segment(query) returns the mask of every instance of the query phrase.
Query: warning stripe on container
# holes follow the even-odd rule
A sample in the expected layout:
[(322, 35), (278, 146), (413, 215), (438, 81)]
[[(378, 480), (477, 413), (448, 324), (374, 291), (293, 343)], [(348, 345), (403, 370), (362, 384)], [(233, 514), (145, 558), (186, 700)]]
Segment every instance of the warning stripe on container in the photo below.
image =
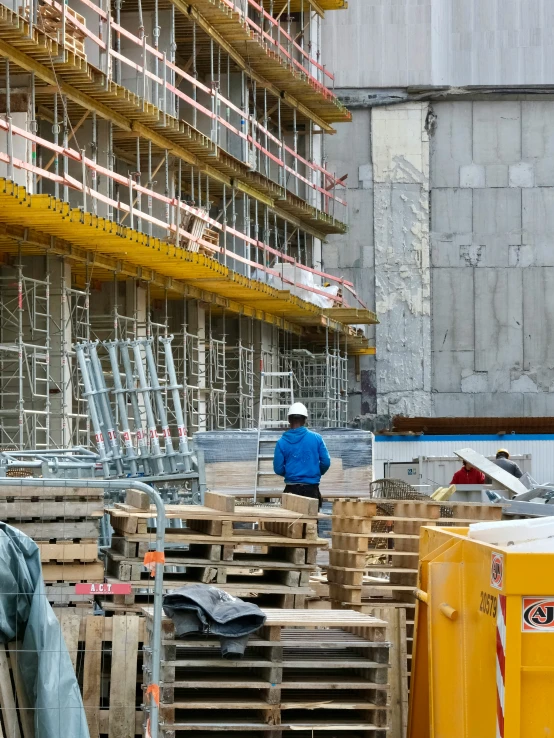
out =
[(496, 632), (496, 673), (497, 695), (497, 729), (496, 734), (497, 738), (504, 738), (505, 687), (505, 672), (506, 650), (506, 597), (503, 595), (498, 595), (497, 621)]

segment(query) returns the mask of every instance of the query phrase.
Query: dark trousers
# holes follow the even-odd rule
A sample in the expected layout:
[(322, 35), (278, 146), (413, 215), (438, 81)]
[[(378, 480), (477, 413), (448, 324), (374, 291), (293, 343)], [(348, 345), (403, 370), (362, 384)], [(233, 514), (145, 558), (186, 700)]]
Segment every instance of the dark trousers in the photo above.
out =
[(286, 484), (284, 492), (319, 500), (318, 501), (319, 509), (321, 509), (322, 501), (319, 485), (301, 484)]

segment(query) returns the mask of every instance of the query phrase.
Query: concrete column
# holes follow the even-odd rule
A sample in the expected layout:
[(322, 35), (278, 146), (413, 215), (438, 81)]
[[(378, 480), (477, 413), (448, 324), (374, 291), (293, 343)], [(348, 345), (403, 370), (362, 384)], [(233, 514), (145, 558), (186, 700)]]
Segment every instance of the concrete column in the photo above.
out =
[(52, 383), (50, 398), (50, 433), (53, 444), (60, 447), (70, 445), (72, 437), (72, 420), (70, 416), (73, 410), (72, 362), (74, 359), (69, 354), (72, 344), (71, 322), (69, 313), (70, 308), (64, 288), (71, 286), (71, 265), (62, 258), (52, 257), (49, 264), (50, 282), (50, 318), (51, 322), (50, 345), (50, 371)]
[(428, 106), (425, 102), (372, 109), (371, 129), (374, 193), (375, 289), (376, 310), (379, 321), (376, 332), (377, 370), (377, 412), (381, 415), (408, 415), (425, 416), (431, 414), (431, 355), (429, 211), (429, 139), (426, 129)]

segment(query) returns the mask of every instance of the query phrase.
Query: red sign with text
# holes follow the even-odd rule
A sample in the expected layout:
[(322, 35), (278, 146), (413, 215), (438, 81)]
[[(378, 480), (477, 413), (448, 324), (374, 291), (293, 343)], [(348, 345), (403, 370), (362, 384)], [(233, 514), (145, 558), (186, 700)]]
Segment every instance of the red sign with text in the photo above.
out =
[(104, 594), (105, 595), (123, 595), (132, 593), (131, 583), (77, 583), (75, 586), (75, 594), (84, 595)]

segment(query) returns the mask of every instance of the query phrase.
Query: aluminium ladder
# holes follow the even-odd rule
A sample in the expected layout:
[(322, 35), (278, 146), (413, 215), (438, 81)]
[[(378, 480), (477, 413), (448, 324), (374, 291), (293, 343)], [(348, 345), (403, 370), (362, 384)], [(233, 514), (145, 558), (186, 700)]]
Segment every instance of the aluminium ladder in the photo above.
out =
[[(279, 435), (262, 437), (262, 431), (274, 428), (286, 428), (288, 415), (286, 412), (294, 402), (294, 391), (293, 387), (294, 375), (292, 371), (284, 372), (261, 372), (261, 377), (258, 422), (257, 450), (256, 459), (256, 473), (254, 493), (254, 503), (259, 492), (270, 497), (272, 493), (282, 492), (282, 487), (270, 488), (263, 486), (262, 481), (264, 477), (274, 476), (273, 470), (267, 471), (261, 469), (261, 462), (273, 460), (273, 453), (269, 453), (267, 449), (268, 444), (274, 444), (278, 439)], [(285, 386), (273, 387), (272, 378), (278, 379), (280, 385), (282, 379)], [(283, 395), (285, 403), (283, 405)]]

